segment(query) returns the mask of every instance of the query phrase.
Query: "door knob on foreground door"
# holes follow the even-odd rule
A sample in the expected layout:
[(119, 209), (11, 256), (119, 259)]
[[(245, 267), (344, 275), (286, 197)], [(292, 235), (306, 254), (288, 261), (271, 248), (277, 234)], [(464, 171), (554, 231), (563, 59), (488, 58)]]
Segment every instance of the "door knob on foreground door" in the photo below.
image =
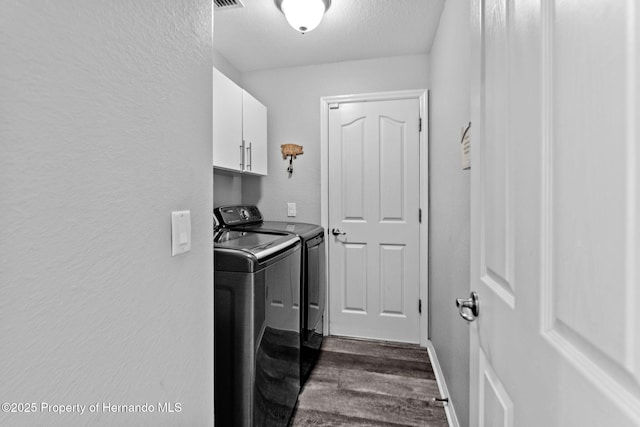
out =
[(456, 305), (459, 309), (459, 313), (461, 317), (469, 322), (473, 322), (479, 313), (479, 301), (477, 293), (474, 291), (472, 291), (469, 299), (464, 299), (460, 298), (456, 299)]
[(342, 232), (337, 228), (333, 228), (332, 230), (332, 234), (335, 236), (344, 235), (346, 235), (346, 232)]

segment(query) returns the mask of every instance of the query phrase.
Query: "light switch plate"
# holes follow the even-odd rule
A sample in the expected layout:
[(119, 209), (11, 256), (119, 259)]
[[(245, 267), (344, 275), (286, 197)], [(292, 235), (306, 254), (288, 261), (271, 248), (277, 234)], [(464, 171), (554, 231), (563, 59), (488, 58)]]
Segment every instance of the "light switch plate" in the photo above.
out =
[(295, 217), (296, 215), (296, 203), (288, 203), (288, 217)]
[(190, 211), (179, 211), (171, 212), (172, 238), (172, 256), (174, 256), (190, 251), (191, 247), (191, 230)]

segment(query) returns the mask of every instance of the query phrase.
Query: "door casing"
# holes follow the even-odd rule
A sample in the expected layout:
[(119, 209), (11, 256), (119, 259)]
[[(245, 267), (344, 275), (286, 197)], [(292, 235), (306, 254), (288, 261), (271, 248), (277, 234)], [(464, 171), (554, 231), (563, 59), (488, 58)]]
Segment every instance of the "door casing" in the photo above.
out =
[[(420, 345), (426, 348), (428, 340), (428, 243), (429, 203), (428, 191), (428, 92), (426, 89), (408, 90), (322, 97), (321, 101), (321, 224), (329, 233), (329, 177), (328, 173), (329, 143), (329, 104), (408, 99), (418, 99), (422, 126), (419, 136), (420, 140), (420, 165), (419, 188), (420, 205), (422, 212), (422, 220), (420, 224), (420, 256), (419, 283), (420, 299), (422, 303), (422, 313), (420, 319)], [(324, 326), (325, 336), (331, 333), (329, 326), (329, 308), (327, 303), (325, 307), (324, 320)], [(330, 301), (329, 288), (327, 284), (327, 301)], [(330, 269), (329, 261), (325, 268)]]

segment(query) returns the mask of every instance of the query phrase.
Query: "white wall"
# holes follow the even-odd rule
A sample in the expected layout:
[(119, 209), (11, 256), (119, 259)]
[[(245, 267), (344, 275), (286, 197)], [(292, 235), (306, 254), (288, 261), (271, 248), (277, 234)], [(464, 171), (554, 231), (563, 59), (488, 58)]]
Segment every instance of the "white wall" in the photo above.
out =
[[(461, 128), (468, 124), (470, 116), (470, 39), (469, 24), (470, 20), (468, 0), (447, 0), (431, 52), (430, 138), (430, 300), (430, 337), (436, 350), (461, 427), (468, 425), (469, 388), (469, 340), (468, 325), (460, 318), (454, 303), (455, 298), (469, 296), (470, 172), (461, 170), (460, 161), (460, 146)], [(473, 127), (471, 133), (473, 142)]]
[[(0, 394), (2, 402), (27, 402), (57, 404), (109, 403), (118, 405), (166, 402), (182, 404), (181, 413), (105, 414), (0, 413), (0, 425), (51, 426), (92, 425), (205, 426), (213, 423), (213, 275), (211, 234), (212, 186), (211, 160), (211, 2), (199, 0), (135, 2), (125, 0), (32, 2), (5, 0), (0, 8), (0, 145), (0, 224)], [(170, 257), (170, 211), (192, 210), (192, 252), (176, 257)]]
[(221, 72), (227, 77), (236, 83), (236, 84), (241, 85), (242, 74), (215, 48), (212, 51), (212, 58), (213, 66)]
[[(294, 220), (302, 222), (320, 223), (320, 97), (327, 96), (426, 88), (428, 83), (429, 58), (426, 54), (324, 64), (312, 66), (277, 69), (244, 73), (242, 86), (268, 107), (268, 149), (269, 175), (263, 178), (244, 176), (242, 180), (242, 198), (244, 203), (258, 204), (265, 218), (272, 220), (287, 220), (287, 202), (296, 202), (298, 215)], [(293, 143), (304, 146), (304, 154), (293, 162), (294, 172), (290, 179), (286, 170), (288, 163), (281, 157), (280, 144)]]

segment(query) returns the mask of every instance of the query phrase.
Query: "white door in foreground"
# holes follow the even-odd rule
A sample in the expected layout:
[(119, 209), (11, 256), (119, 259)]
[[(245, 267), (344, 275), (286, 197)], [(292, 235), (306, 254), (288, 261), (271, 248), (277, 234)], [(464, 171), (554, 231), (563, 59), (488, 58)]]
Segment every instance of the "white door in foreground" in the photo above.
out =
[(479, 295), (479, 315), (471, 325), (471, 426), (564, 426), (640, 426), (640, 172), (639, 115), (640, 67), (639, 6), (636, 1), (502, 0), (472, 0), (473, 75), (472, 88), (472, 214), (471, 289)]

